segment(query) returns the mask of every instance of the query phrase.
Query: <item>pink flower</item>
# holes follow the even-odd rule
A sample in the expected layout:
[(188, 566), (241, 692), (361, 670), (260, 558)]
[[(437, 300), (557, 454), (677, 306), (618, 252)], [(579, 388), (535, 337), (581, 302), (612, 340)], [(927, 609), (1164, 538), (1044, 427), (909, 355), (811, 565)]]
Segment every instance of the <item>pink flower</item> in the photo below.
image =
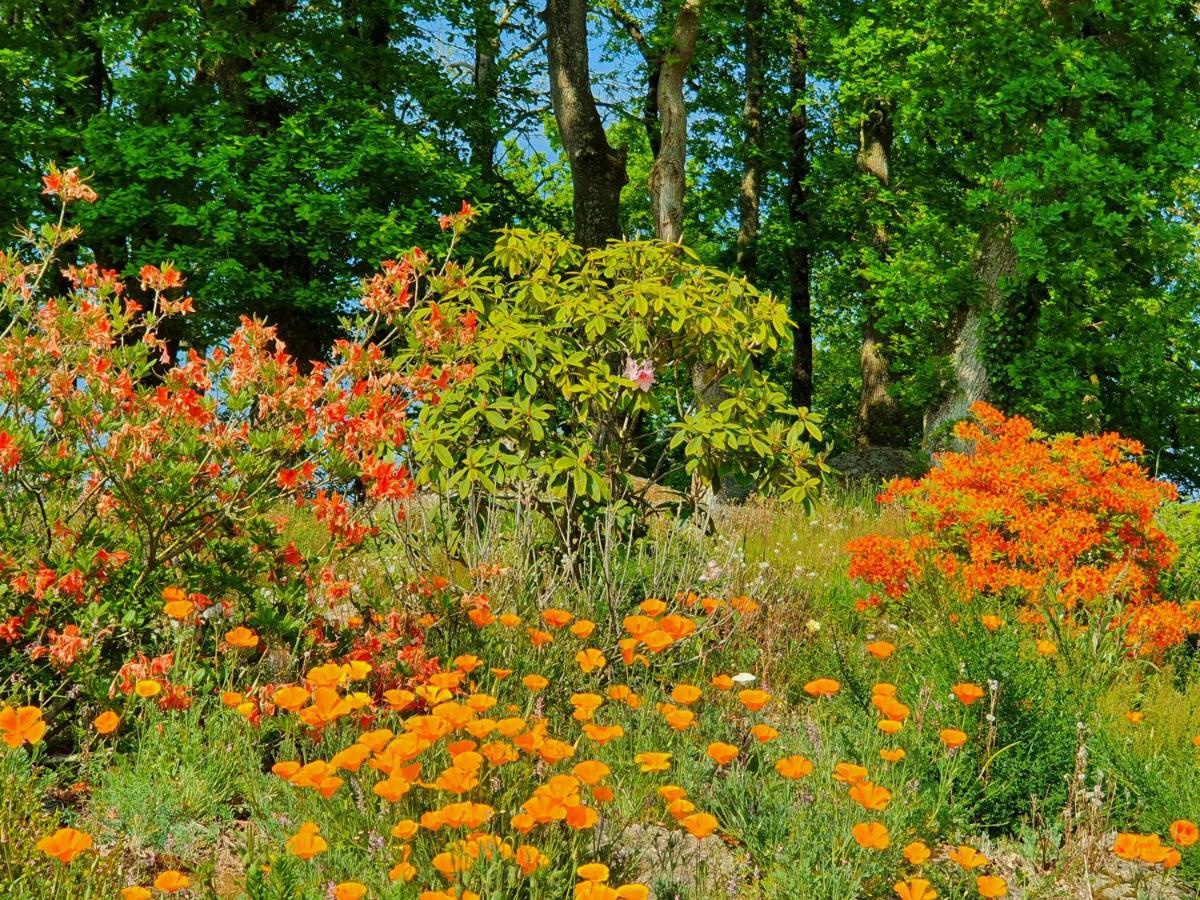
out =
[(624, 371), (624, 377), (635, 382), (637, 387), (644, 392), (648, 392), (655, 381), (655, 375), (652, 360), (646, 360), (637, 361), (631, 358), (627, 358)]

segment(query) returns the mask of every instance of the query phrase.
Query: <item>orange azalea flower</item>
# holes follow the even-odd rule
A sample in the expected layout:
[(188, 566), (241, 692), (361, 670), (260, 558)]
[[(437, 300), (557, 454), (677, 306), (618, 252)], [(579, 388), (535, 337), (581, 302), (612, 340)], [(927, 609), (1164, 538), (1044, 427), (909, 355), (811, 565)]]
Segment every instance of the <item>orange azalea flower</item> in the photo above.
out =
[(669, 769), (672, 755), (671, 753), (663, 752), (644, 752), (636, 755), (635, 760), (640, 766), (641, 772), (646, 773), (661, 772)]
[(930, 849), (923, 841), (914, 841), (905, 846), (902, 852), (906, 860), (913, 865), (920, 865), (927, 861), (931, 855)]
[(694, 837), (702, 839), (710, 835), (717, 828), (719, 823), (715, 817), (707, 813), (695, 813), (680, 820), (680, 825)]
[(868, 654), (878, 659), (883, 660), (888, 658), (893, 655), (896, 649), (895, 645), (885, 640), (878, 640), (867, 643), (865, 648)]
[(231, 646), (241, 649), (253, 649), (258, 645), (259, 639), (257, 635), (249, 629), (243, 626), (239, 626), (225, 633), (225, 640)]
[(813, 764), (807, 757), (798, 754), (789, 756), (779, 760), (775, 764), (775, 769), (784, 779), (795, 780), (808, 776), (813, 770)]
[(1188, 820), (1176, 820), (1170, 825), (1169, 832), (1171, 839), (1180, 846), (1185, 848), (1194, 845), (1200, 835), (1200, 831), (1195, 824)]
[(106, 735), (111, 733), (116, 730), (120, 723), (120, 717), (114, 712), (109, 710), (100, 714), (93, 719), (93, 726), (99, 734)]
[(866, 809), (872, 811), (884, 811), (890, 803), (892, 795), (890, 791), (869, 781), (863, 780), (850, 787), (849, 796)]
[(757, 689), (745, 689), (738, 692), (738, 700), (743, 706), (752, 712), (758, 712), (768, 704), (772, 698), (768, 692)]
[(333, 893), (334, 900), (361, 900), (366, 896), (368, 888), (363, 884), (358, 882), (349, 881), (336, 884)]
[(604, 668), (607, 662), (606, 658), (601, 651), (595, 648), (587, 648), (576, 653), (575, 659), (581, 670), (586, 674), (593, 672)]
[(968, 736), (961, 730), (950, 728), (940, 730), (939, 736), (944, 745), (951, 749), (955, 749), (960, 747), (967, 742)]
[(1008, 886), (1006, 881), (1002, 877), (989, 875), (982, 875), (977, 877), (976, 881), (977, 889), (981, 897), (988, 898), (1001, 898), (1007, 896), (1008, 892)]
[(837, 680), (825, 677), (813, 680), (804, 685), (804, 689), (807, 693), (813, 696), (826, 698), (834, 696), (840, 689), (841, 685)]
[(300, 826), (300, 830), (287, 841), (287, 850), (293, 855), (307, 861), (328, 849), (328, 844), (320, 834), (320, 827), (312, 822), (306, 822)]
[(969, 706), (985, 696), (985, 692), (979, 685), (972, 683), (958, 683), (951, 689), (957, 699), (965, 705)]
[(19, 708), (7, 707), (0, 711), (0, 737), (9, 747), (14, 749), (26, 742), (32, 745), (39, 743), (44, 735), (47, 727), (42, 717), (43, 713), (38, 707), (24, 706)]
[(734, 760), (738, 756), (739, 750), (737, 746), (721, 742), (711, 742), (707, 748), (707, 755), (720, 766), (726, 765)]
[(949, 859), (957, 863), (964, 869), (969, 870), (983, 866), (988, 864), (988, 858), (977, 850), (967, 845), (961, 845), (948, 854)]
[(93, 844), (93, 839), (91, 835), (73, 828), (60, 828), (50, 835), (42, 838), (36, 843), (36, 848), (45, 854), (65, 864), (69, 863), (82, 853), (92, 848)]
[(852, 834), (859, 846), (865, 849), (871, 849), (884, 850), (890, 845), (890, 836), (887, 828), (880, 822), (866, 822), (853, 825)]
[(156, 888), (165, 893), (173, 893), (185, 889), (190, 886), (190, 880), (188, 876), (177, 870), (169, 869), (159, 874), (155, 879), (153, 883)]
[(938, 895), (928, 880), (920, 878), (911, 878), (906, 881), (894, 883), (893, 890), (901, 900), (936, 900)]

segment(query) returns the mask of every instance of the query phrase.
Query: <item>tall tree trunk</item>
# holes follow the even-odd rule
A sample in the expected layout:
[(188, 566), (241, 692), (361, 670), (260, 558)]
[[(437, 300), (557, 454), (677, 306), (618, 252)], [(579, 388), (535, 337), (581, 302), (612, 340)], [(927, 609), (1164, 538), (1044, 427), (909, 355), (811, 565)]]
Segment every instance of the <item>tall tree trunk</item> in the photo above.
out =
[(572, 176), (574, 236), (577, 243), (589, 248), (601, 246), (608, 240), (620, 237), (619, 209), (620, 191), (627, 182), (625, 154), (609, 144), (591, 89), (587, 32), (587, 0), (547, 0), (544, 16), (547, 27), (547, 52), (552, 106)]
[(1017, 272), (1017, 258), (1009, 222), (987, 224), (980, 232), (976, 273), (982, 284), (982, 304), (966, 303), (958, 310), (951, 324), (950, 339), (951, 366), (955, 383), (950, 394), (925, 414), (923, 425), (925, 439), (936, 438), (943, 428), (966, 416), (972, 404), (987, 397), (989, 378), (982, 346), (984, 317), (1004, 304), (1007, 284)]
[(495, 119), (499, 84), (498, 56), (500, 49), (500, 31), (491, 0), (475, 0), (473, 15), (473, 31), (474, 61), (472, 78), (475, 107), (470, 137), (471, 166), (478, 172), (482, 184), (491, 185), (496, 181), (495, 162), (495, 149), (497, 142)]
[[(860, 362), (862, 385), (858, 420), (860, 446), (896, 446), (904, 442), (903, 430), (898, 420), (899, 410), (891, 391), (890, 370), (886, 355), (886, 337), (879, 329), (879, 315), (869, 285), (865, 285), (865, 306)], [(879, 99), (863, 115), (860, 127), (860, 139), (857, 163), (859, 170), (873, 177), (878, 187), (869, 192), (865, 200), (869, 208), (882, 189), (889, 187), (893, 133), (890, 104)], [(889, 252), (889, 237), (886, 225), (877, 214), (871, 229), (871, 239), (878, 258), (886, 259)]]
[(793, 353), (791, 399), (795, 406), (811, 407), (813, 386), (813, 339), (811, 305), (811, 269), (810, 262), (811, 220), (808, 191), (810, 169), (808, 153), (807, 90), (808, 53), (806, 27), (806, 0), (794, 0), (793, 22), (789, 53), (789, 90), (791, 104), (788, 121), (790, 153), (788, 172), (788, 198), (787, 205), (791, 230), (788, 252)]
[(684, 77), (693, 57), (699, 28), (700, 0), (685, 0), (675, 20), (671, 45), (663, 59), (659, 74), (658, 103), (660, 146), (650, 173), (649, 183), (657, 238), (673, 243), (681, 241), (683, 232), (683, 204), (686, 185), (686, 161), (687, 115), (684, 93)]
[(750, 282), (757, 281), (758, 244), (761, 218), (761, 197), (764, 162), (764, 133), (762, 115), (762, 107), (764, 88), (762, 34), (764, 11), (763, 0), (746, 0), (745, 12), (744, 87), (745, 95), (743, 109), (744, 134), (743, 139), (743, 169), (739, 195), (739, 228), (736, 247), (737, 266)]

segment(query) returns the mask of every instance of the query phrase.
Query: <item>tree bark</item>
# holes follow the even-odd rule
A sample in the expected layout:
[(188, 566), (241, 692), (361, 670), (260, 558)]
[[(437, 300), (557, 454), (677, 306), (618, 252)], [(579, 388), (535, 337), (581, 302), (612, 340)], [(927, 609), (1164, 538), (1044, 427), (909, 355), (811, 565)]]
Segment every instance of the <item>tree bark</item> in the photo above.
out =
[(924, 439), (936, 439), (945, 427), (968, 415), (971, 405), (987, 396), (989, 388), (989, 376), (983, 352), (983, 320), (986, 315), (1002, 306), (1005, 300), (1006, 285), (1017, 272), (1017, 258), (1009, 223), (996, 223), (986, 226), (980, 231), (976, 269), (982, 288), (982, 304), (964, 304), (957, 312), (951, 325), (950, 352), (954, 386), (950, 394), (925, 414), (923, 425)]
[[(886, 337), (879, 328), (879, 314), (869, 285), (864, 284), (865, 306), (860, 362), (862, 388), (860, 397), (858, 442), (860, 446), (897, 446), (904, 443), (905, 437), (899, 418), (899, 410), (891, 391), (890, 369), (886, 355)], [(889, 187), (893, 136), (890, 104), (877, 99), (864, 114), (860, 124), (860, 138), (857, 164), (860, 171), (874, 177), (878, 187), (868, 192), (865, 201), (868, 206), (877, 198), (880, 191)], [(889, 252), (889, 235), (885, 224), (879, 218), (871, 227), (871, 240), (878, 258), (886, 259)]]
[(591, 89), (585, 0), (547, 0), (544, 16), (547, 27), (547, 52), (552, 106), (572, 176), (574, 239), (586, 248), (603, 246), (606, 241), (620, 237), (619, 209), (620, 191), (627, 182), (625, 153), (609, 144)]
[(475, 108), (469, 138), (472, 167), (477, 171), (483, 185), (491, 185), (496, 181), (495, 152), (497, 141), (495, 121), (499, 84), (498, 58), (500, 49), (500, 29), (491, 0), (476, 0), (473, 12), (473, 38), (474, 60), (472, 78)]
[(808, 193), (809, 166), (807, 115), (807, 81), (808, 55), (805, 14), (806, 0), (794, 0), (793, 31), (790, 39), (789, 62), (789, 90), (791, 104), (788, 121), (790, 153), (788, 172), (788, 196), (787, 205), (791, 230), (788, 253), (793, 353), (791, 399), (795, 406), (811, 407), (813, 386), (813, 339), (811, 305), (811, 267), (810, 262), (811, 216)]
[(761, 219), (761, 197), (764, 162), (764, 134), (762, 116), (763, 88), (763, 67), (762, 30), (764, 13), (763, 0), (746, 0), (745, 10), (744, 91), (743, 120), (744, 124), (743, 147), (743, 169), (739, 195), (739, 228), (736, 247), (736, 263), (741, 272), (753, 283), (757, 278), (758, 244)]
[(683, 234), (683, 205), (686, 182), (687, 113), (684, 92), (684, 77), (693, 57), (699, 28), (700, 0), (684, 0), (674, 24), (671, 45), (663, 59), (659, 75), (658, 102), (660, 146), (650, 173), (649, 183), (657, 238), (674, 243), (680, 242)]

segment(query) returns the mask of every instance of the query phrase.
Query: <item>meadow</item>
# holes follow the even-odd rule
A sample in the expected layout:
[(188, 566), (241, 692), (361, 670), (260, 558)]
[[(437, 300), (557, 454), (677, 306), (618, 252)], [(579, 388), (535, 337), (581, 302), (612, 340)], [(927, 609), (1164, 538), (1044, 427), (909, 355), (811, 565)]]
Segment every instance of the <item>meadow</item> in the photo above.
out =
[[(502, 235), (489, 271), (413, 253), (363, 284), (363, 314), (327, 365), (302, 373), (264, 323), (248, 320), (218, 352), (170, 352), (169, 318), (190, 312), (182, 274), (165, 264), (139, 273), (150, 304), (131, 301), (110, 272), (70, 267), (56, 295), (54, 253), (75, 236), (61, 218), (3, 259), (2, 283), (11, 323), (0, 337), (3, 620), (0, 624), (0, 886), (11, 897), (486, 898), (733, 898), (1193, 897), (1200, 886), (1200, 669), (1197, 658), (1200, 514), (1149, 471), (1138, 443), (1115, 434), (1044, 434), (1026, 419), (978, 403), (925, 474), (880, 485), (849, 484), (828, 466), (817, 415), (786, 407), (749, 362), (785, 318), (767, 297), (650, 243), (583, 253), (556, 236)], [(721, 401), (699, 411), (649, 389), (696, 364), (740, 373)], [(687, 483), (748, 479), (761, 489), (745, 501), (686, 503)], [(50, 172), (43, 189), (66, 207), (93, 198), (77, 172)], [(648, 490), (645, 434), (663, 435), (652, 471), (684, 488)], [(455, 238), (472, 217), (467, 206), (442, 225)]]

